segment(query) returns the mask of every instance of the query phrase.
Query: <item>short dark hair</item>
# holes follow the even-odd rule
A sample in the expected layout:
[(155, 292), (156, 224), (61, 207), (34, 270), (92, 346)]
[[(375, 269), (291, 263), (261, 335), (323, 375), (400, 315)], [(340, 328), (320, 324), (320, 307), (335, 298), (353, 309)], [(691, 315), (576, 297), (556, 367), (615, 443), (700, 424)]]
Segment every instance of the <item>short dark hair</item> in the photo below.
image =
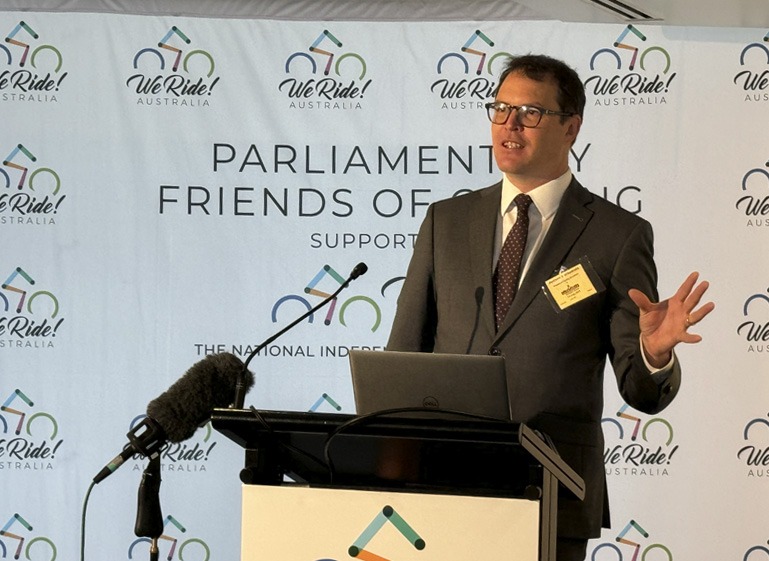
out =
[(520, 56), (514, 56), (509, 58), (500, 76), (495, 95), (509, 74), (517, 72), (532, 80), (541, 81), (551, 78), (555, 81), (558, 87), (557, 100), (560, 106), (560, 111), (574, 113), (583, 116), (586, 99), (584, 86), (576, 71), (562, 61), (545, 55), (538, 55), (528, 54)]

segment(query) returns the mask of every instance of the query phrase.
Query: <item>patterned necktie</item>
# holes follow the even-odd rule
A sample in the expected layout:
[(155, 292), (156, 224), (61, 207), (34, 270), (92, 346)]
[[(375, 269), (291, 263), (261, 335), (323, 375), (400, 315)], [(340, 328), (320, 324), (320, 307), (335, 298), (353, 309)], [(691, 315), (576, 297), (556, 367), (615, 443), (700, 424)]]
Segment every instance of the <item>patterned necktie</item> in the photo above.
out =
[(528, 209), (532, 201), (528, 195), (520, 194), (515, 197), (514, 202), (517, 207), (517, 216), (516, 221), (507, 236), (503, 244), (493, 279), (495, 302), (495, 319), (497, 330), (502, 323), (513, 300), (517, 290), (523, 254), (526, 244), (529, 224)]

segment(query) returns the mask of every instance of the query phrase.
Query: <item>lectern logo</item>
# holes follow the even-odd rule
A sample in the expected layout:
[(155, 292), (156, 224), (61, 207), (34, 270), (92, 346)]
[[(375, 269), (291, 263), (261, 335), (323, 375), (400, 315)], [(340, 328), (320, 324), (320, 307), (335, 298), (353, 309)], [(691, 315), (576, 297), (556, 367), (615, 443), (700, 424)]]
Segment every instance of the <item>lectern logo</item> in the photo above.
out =
[[(647, 544), (651, 541), (650, 533), (635, 520), (631, 519), (617, 536), (614, 541), (618, 544), (606, 542), (596, 546), (590, 557), (590, 561), (623, 561), (627, 555), (628, 559), (637, 560), (655, 559), (661, 561), (673, 561), (673, 555), (669, 548), (660, 543)], [(648, 558), (649, 553), (656, 550), (659, 551)]]
[[(419, 535), (395, 510), (392, 506), (386, 505), (374, 518), (371, 522), (363, 531), (349, 548), (348, 553), (349, 557), (360, 559), (363, 561), (392, 561), (378, 553), (374, 553), (366, 549), (372, 540), (383, 527), (388, 523), (392, 524), (403, 537), (418, 551), (422, 551), (426, 547), (426, 543)], [(332, 559), (320, 559), (316, 561), (336, 561)]]
[[(607, 436), (607, 445), (604, 455), (604, 462), (607, 475), (655, 476), (669, 476), (668, 469), (678, 448), (674, 441), (674, 433), (672, 425), (665, 419), (657, 417), (646, 420), (642, 415), (630, 412), (628, 404), (623, 404), (616, 415), (619, 419), (609, 418), (602, 419), (602, 424), (614, 427), (616, 434), (616, 443), (611, 442), (610, 432)], [(642, 442), (636, 442), (640, 436)]]

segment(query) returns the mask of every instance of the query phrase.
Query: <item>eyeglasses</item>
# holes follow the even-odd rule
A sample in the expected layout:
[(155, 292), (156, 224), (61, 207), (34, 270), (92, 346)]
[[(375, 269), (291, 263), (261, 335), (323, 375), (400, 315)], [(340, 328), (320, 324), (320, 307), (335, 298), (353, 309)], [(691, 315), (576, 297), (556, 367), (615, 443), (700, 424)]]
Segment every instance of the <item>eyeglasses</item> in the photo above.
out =
[(502, 125), (507, 122), (512, 112), (515, 110), (515, 122), (519, 125), (529, 128), (534, 128), (538, 126), (544, 114), (545, 115), (572, 116), (577, 113), (571, 112), (561, 112), (530, 105), (513, 106), (503, 102), (490, 102), (485, 105), (489, 119), (493, 124)]

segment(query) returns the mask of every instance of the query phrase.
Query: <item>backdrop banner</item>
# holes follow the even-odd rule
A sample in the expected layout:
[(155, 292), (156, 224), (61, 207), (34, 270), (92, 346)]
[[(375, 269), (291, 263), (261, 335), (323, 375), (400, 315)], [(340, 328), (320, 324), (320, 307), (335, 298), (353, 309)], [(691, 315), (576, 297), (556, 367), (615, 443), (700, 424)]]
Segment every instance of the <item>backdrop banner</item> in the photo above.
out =
[[(0, 13), (0, 190), (0, 555), (31, 560), (77, 559), (83, 498), (92, 478), (127, 443), (126, 434), (144, 416), (147, 404), (207, 354), (227, 351), (242, 356), (336, 289), (359, 261), (370, 266), (335, 302), (268, 346), (250, 364), (257, 380), (245, 403), (267, 409), (354, 413), (347, 354), (354, 348), (384, 349), (418, 227), (430, 202), (493, 184), (502, 177), (494, 164), (485, 109), (505, 56), (532, 52), (563, 58), (579, 72), (588, 91), (584, 127), (572, 151), (571, 168), (586, 188), (653, 223), (661, 296), (669, 297), (692, 269), (710, 281), (716, 311), (696, 329), (704, 343), (677, 349), (685, 377), (679, 397), (661, 415), (644, 415), (624, 404), (607, 370), (604, 432), (613, 526), (587, 547), (590, 561), (769, 560), (766, 500), (769, 481), (769, 261), (762, 257), (769, 238), (769, 50), (767, 30), (546, 22), (317, 22), (98, 13)], [(164, 532), (160, 555), (182, 561), (234, 560), (239, 557), (242, 450), (207, 426), (162, 454)], [(147, 556), (147, 544), (133, 536), (137, 489), (146, 461), (133, 457), (90, 496), (86, 559), (132, 559)]]

